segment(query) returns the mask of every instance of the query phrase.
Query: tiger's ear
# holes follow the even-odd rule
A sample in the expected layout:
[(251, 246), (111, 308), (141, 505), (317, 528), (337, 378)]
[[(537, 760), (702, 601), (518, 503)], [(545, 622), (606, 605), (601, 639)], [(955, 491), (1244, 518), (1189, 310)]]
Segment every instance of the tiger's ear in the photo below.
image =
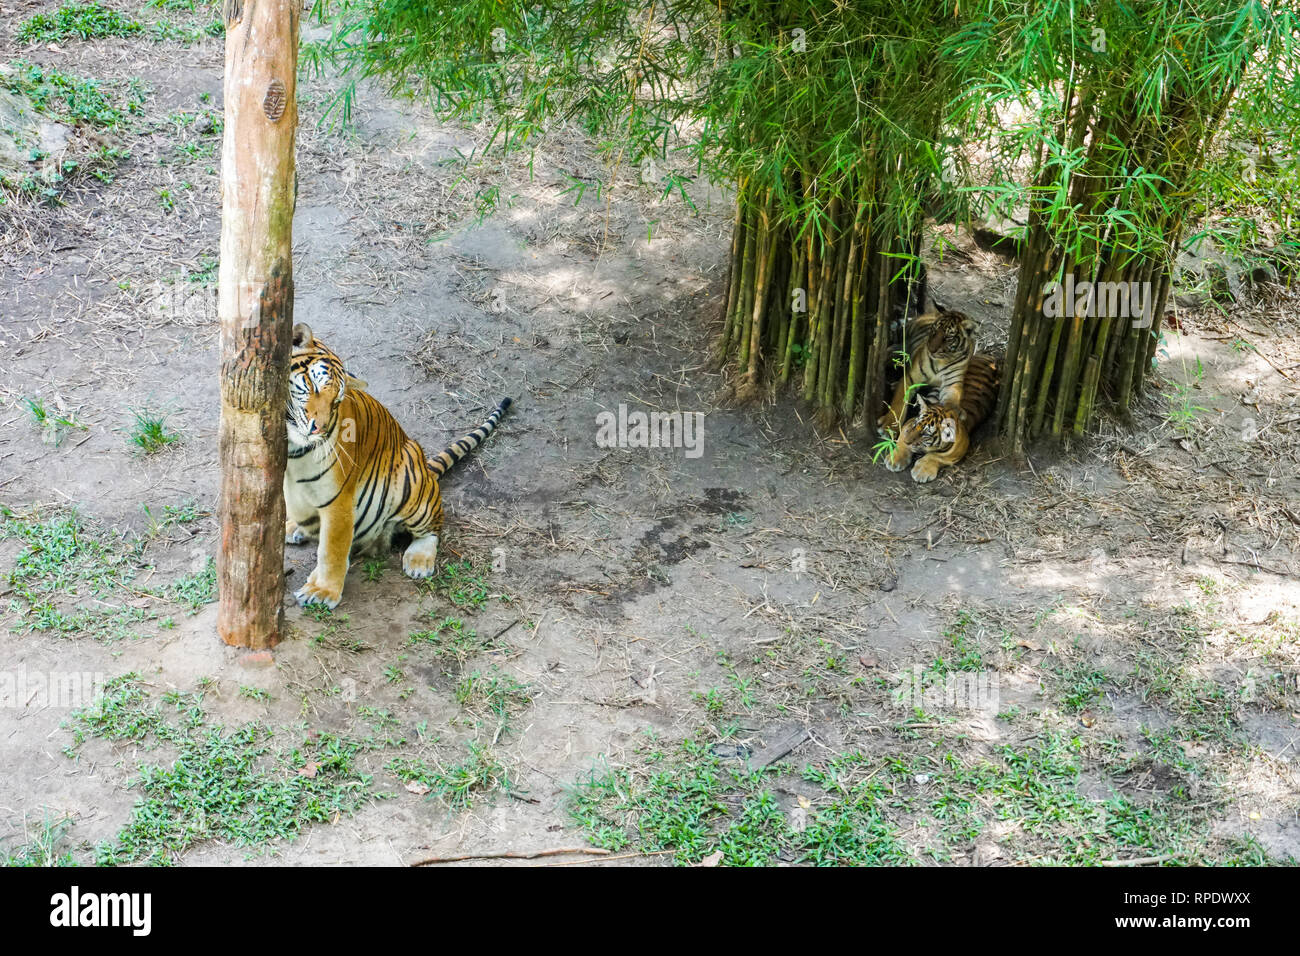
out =
[(367, 382), (356, 376), (346, 369), (343, 369), (343, 376), (347, 386), (356, 388), (365, 389), (369, 388)]
[(292, 346), (295, 348), (306, 348), (312, 345), (315, 341), (311, 329), (304, 323), (298, 323), (293, 327), (292, 334)]
[(978, 327), (978, 323), (973, 317), (963, 314), (962, 325), (963, 330), (969, 335), (973, 337)]
[(955, 442), (957, 435), (957, 423), (955, 419), (951, 418), (945, 418), (941, 425), (940, 433), (941, 441), (946, 444)]
[(906, 334), (909, 340), (918, 336), (934, 325), (940, 314), (936, 311), (930, 311), (913, 317), (907, 325), (906, 330)]
[(916, 399), (918, 403), (918, 416), (923, 415), (929, 410), (929, 404), (925, 398), (922, 391), (918, 390), (916, 393)]

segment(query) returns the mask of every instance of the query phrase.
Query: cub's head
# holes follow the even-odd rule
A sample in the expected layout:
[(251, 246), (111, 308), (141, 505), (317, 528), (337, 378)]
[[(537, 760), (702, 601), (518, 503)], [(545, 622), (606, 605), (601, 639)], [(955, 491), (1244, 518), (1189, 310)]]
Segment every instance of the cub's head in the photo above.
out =
[(928, 402), (923, 395), (917, 394), (918, 414), (903, 425), (899, 439), (900, 444), (906, 444), (915, 452), (923, 453), (944, 450), (956, 440), (957, 432), (957, 416), (955, 411), (937, 402)]
[(975, 344), (974, 337), (977, 327), (976, 320), (960, 311), (939, 310), (937, 317), (930, 328), (927, 340), (927, 347), (931, 353), (952, 356), (966, 355), (974, 351)]
[(338, 407), (349, 388), (364, 388), (366, 383), (351, 375), (345, 368), (341, 359), (331, 350), (315, 339), (309, 327), (301, 323), (294, 326), (290, 364), (289, 398), (286, 417), (290, 445), (298, 447), (314, 445), (331, 435), (337, 423)]

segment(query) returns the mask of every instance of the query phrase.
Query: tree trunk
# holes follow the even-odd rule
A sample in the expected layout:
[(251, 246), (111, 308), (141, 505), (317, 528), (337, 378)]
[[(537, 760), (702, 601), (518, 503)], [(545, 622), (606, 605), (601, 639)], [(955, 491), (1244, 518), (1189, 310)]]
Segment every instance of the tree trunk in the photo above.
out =
[(222, 165), (223, 208), (219, 281), (221, 369), (220, 458), (222, 473), (219, 513), (221, 539), (218, 560), (218, 633), (226, 644), (266, 649), (279, 642), (283, 621), (285, 508), (281, 491), (288, 444), (285, 423), (293, 302), (291, 230), (295, 196), (296, 70), (300, 0), (226, 0), (225, 122)]

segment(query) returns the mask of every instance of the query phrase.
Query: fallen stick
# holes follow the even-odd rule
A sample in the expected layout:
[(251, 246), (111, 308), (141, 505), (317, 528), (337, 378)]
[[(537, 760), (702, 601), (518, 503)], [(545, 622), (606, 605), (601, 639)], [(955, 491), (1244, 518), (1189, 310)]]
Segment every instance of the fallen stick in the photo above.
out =
[(748, 763), (751, 771), (762, 769), (774, 763), (783, 758), (809, 738), (809, 731), (805, 728), (797, 728), (792, 731), (788, 731), (773, 744), (753, 756)]
[(1102, 867), (1124, 867), (1150, 865), (1161, 863), (1174, 859), (1175, 855), (1171, 853), (1153, 857), (1135, 858), (1124, 860), (1115, 860), (1117, 859), (1099, 861)]
[(581, 865), (588, 865), (596, 863), (603, 863), (615, 861), (650, 857), (676, 853), (677, 849), (667, 849), (669, 850), (650, 851), (631, 853), (609, 856), (599, 860), (574, 860), (543, 864), (546, 867)]
[(1275, 568), (1255, 562), (1251, 562), (1228, 559), (1222, 559), (1214, 558), (1218, 563), (1242, 566), (1279, 576), (1292, 577), (1300, 577), (1298, 574), (1289, 570)]
[(411, 863), (411, 867), (485, 859), (534, 859), (544, 857), (569, 854), (579, 854), (601, 856), (609, 855), (610, 851), (602, 848), (579, 847), (575, 848), (558, 848), (533, 851), (505, 851), (429, 858)]

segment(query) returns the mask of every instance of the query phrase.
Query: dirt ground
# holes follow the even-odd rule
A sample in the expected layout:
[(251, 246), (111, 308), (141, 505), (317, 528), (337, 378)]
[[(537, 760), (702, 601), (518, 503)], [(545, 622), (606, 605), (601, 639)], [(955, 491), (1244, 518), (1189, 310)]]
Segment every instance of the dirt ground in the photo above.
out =
[[(361, 89), (353, 126), (321, 129), (316, 123), (334, 85), (310, 79), (304, 85), (295, 230), (296, 315), (347, 361), (428, 452), (478, 421), (502, 396), (517, 406), (486, 445), (445, 482), (448, 572), (430, 587), (401, 575), (400, 556), (354, 564), (334, 614), (303, 612), (288, 593), (312, 569), (311, 549), (288, 547), (286, 606), (292, 633), (271, 658), (225, 648), (215, 636), (213, 604), (188, 600), (217, 545), (212, 515), (218, 489), (215, 284), (219, 232), (221, 44), (136, 37), (20, 46), (18, 20), (54, 6), (6, 0), (0, 55), (98, 79), (125, 97), (131, 79), (149, 90), (124, 129), (105, 135), (130, 147), (109, 181), (71, 181), (57, 205), (22, 195), (0, 207), (0, 661), (16, 682), (20, 674), (138, 674), (135, 685), (162, 714), (177, 697), (201, 692), (204, 714), (227, 730), (257, 724), (287, 742), (339, 738), (363, 742), (345, 776), (360, 798), (278, 838), (243, 841), (197, 825), (183, 846), (137, 857), (183, 863), (405, 864), (428, 858), (604, 847), (615, 859), (569, 854), (554, 863), (786, 862), (807, 818), (823, 822), (848, 792), (869, 795), (880, 836), (833, 862), (1020, 864), (1034, 862), (1294, 862), (1300, 856), (1300, 295), (1272, 286), (1246, 302), (1183, 312), (1165, 328), (1158, 372), (1132, 423), (1103, 422), (1100, 435), (1034, 450), (1026, 462), (999, 457), (987, 440), (961, 465), (923, 487), (872, 462), (872, 439), (862, 428), (817, 435), (797, 401), (775, 394), (758, 407), (728, 402), (727, 377), (707, 364), (731, 228), (727, 193), (701, 187), (697, 213), (620, 171), (613, 192), (575, 199), (574, 179), (592, 181), (600, 168), (579, 136), (558, 136), (527, 160), (491, 164), (460, 183), (456, 155), (483, 141), (484, 129), (451, 129), (420, 106)], [(0, 701), (0, 850), (13, 861), (45, 834), (57, 854), (83, 863), (120, 836), (146, 790), (141, 767), (176, 757), (178, 738), (96, 733), (74, 707), (12, 690)], [(981, 346), (996, 349), (1005, 335), (1015, 268), (956, 233), (957, 246), (932, 262), (931, 295), (981, 319)], [(78, 534), (125, 558), (116, 584), (51, 590), (54, 627), (25, 594), (38, 526), (79, 515)], [(597, 415), (620, 408), (703, 413), (703, 454), (597, 445)], [(674, 837), (649, 815), (700, 767), (717, 788), (692, 838)], [(994, 707), (904, 698), (915, 672), (928, 687), (956, 674), (994, 681)], [(770, 858), (737, 856), (734, 824), (759, 803), (786, 822)], [(163, 416), (180, 441), (145, 455), (128, 440), (140, 410)], [(282, 773), (314, 780), (322, 759), (296, 749), (283, 755)], [(499, 207), (479, 222), (474, 193), (500, 185)], [(27, 398), (72, 424), (38, 424)]]

